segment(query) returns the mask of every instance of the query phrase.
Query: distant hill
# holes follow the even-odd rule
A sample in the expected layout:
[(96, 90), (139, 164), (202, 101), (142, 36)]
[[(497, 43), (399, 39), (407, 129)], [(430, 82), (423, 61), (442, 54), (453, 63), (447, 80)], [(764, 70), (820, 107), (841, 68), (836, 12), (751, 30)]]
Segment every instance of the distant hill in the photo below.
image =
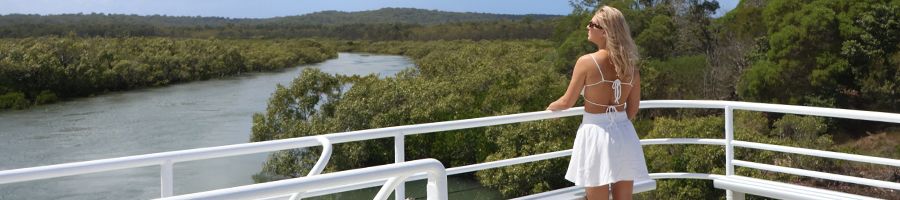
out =
[(281, 17), (265, 19), (264, 21), (273, 22), (283, 22), (295, 24), (314, 25), (334, 25), (357, 24), (384, 24), (388, 23), (401, 24), (419, 24), (424, 25), (449, 23), (458, 22), (478, 22), (504, 20), (521, 20), (527, 18), (535, 20), (541, 20), (562, 17), (559, 15), (540, 15), (536, 14), (522, 15), (499, 14), (464, 12), (452, 12), (411, 8), (383, 8), (377, 10), (352, 12), (332, 11), (325, 11), (296, 16)]
[(429, 25), (459, 22), (479, 22), (505, 20), (520, 20), (524, 19), (539, 20), (558, 18), (560, 15), (540, 15), (536, 14), (522, 15), (458, 12), (452, 12), (411, 8), (383, 8), (377, 10), (352, 12), (332, 11), (324, 11), (301, 15), (258, 19), (240, 18), (178, 16), (153, 15), (145, 16), (136, 15), (95, 13), (85, 14), (38, 15), (34, 14), (20, 14), (0, 15), (0, 26), (68, 25), (89, 24), (114, 24), (147, 25), (169, 27), (204, 26), (218, 27), (232, 25), (245, 25), (268, 24), (274, 23), (296, 25), (336, 25), (359, 24), (408, 24)]
[(212, 17), (169, 16), (161, 15), (144, 16), (134, 15), (93, 13), (87, 14), (33, 15), (22, 14), (0, 15), (0, 38), (18, 38), (42, 36), (122, 37), (135, 36), (207, 38), (288, 38), (323, 37), (356, 40), (397, 40), (474, 39), (525, 39), (548, 38), (554, 28), (556, 20), (563, 16), (549, 15), (517, 15), (443, 11), (407, 8), (384, 8), (378, 10), (353, 12), (325, 11), (302, 15), (259, 19)]

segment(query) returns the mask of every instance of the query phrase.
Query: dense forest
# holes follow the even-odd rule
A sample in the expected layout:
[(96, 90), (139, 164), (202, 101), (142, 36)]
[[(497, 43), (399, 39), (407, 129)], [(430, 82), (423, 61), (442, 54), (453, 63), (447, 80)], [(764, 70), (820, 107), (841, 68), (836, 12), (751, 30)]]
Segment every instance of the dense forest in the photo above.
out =
[[(714, 1), (602, 1), (624, 10), (642, 54), (643, 99), (717, 99), (897, 112), (898, 56), (898, 19), (900, 8), (898, 1), (842, 2), (824, 0), (806, 1), (742, 1), (736, 9), (719, 18), (710, 16), (720, 6)], [(512, 41), (459, 41), (399, 42), (338, 41), (327, 42), (340, 50), (407, 55), (418, 65), (393, 78), (335, 76), (309, 69), (288, 86), (279, 86), (270, 100), (268, 111), (254, 116), (253, 141), (260, 141), (383, 127), (500, 115), (541, 110), (564, 91), (575, 57), (597, 50), (586, 41), (585, 24), (600, 1), (577, 1), (574, 13), (561, 19), (548, 40)], [(568, 149), (579, 119), (561, 119), (454, 131), (407, 137), (407, 160), (436, 157), (449, 167)], [(735, 119), (736, 139), (741, 140), (900, 159), (896, 125), (819, 117), (738, 111)], [(478, 172), (468, 175), (511, 198), (571, 185), (562, 178), (568, 159), (556, 159)], [(724, 124), (720, 110), (644, 110), (635, 122), (641, 138), (720, 138)], [(651, 172), (724, 173), (724, 148), (700, 145), (645, 146), (646, 157)], [(736, 159), (897, 182), (900, 169), (748, 149), (737, 149)], [(339, 144), (328, 170), (336, 171), (392, 163), (391, 139)], [(260, 182), (304, 175), (316, 160), (318, 149), (305, 150), (283, 151), (271, 155), (265, 168), (254, 178)], [(713, 188), (710, 180), (660, 180), (657, 190), (639, 195), (647, 199), (724, 199), (724, 191)], [(895, 191), (738, 167), (738, 174), (892, 199), (900, 197)], [(341, 86), (346, 84), (354, 85), (346, 91)]]
[(105, 37), (131, 37), (135, 36), (213, 38), (298, 38), (321, 37), (354, 40), (395, 40), (514, 39), (548, 38), (555, 24), (553, 20), (562, 16), (544, 15), (511, 15), (476, 13), (464, 13), (405, 8), (385, 8), (380, 10), (353, 12), (323, 11), (304, 15), (261, 19), (237, 19), (214, 17), (145, 16), (112, 14), (72, 14), (43, 16), (15, 14), (0, 16), (0, 37), (66, 36), (71, 35), (86, 37), (98, 36)]
[(0, 109), (7, 108), (23, 109), (33, 104), (52, 103), (60, 99), (88, 96), (111, 91), (119, 91), (145, 87), (162, 86), (174, 83), (223, 77), (249, 72), (267, 71), (295, 66), (299, 64), (320, 62), (337, 56), (335, 50), (311, 40), (237, 40), (146, 38), (135, 37), (115, 38), (104, 38), (42, 37), (19, 39), (0, 39), (0, 103)]
[[(351, 13), (330, 11), (298, 16), (258, 19), (81, 14), (48, 16), (20, 15), (0, 16), (0, 82), (0, 108), (19, 108), (75, 97), (276, 69), (333, 58), (336, 52), (363, 52), (402, 55), (412, 58), (417, 66), (391, 77), (334, 75), (308, 68), (288, 85), (278, 85), (265, 112), (253, 115), (252, 142), (393, 126), (540, 111), (564, 92), (576, 58), (597, 49), (586, 40), (585, 24), (599, 5), (611, 5), (624, 11), (641, 55), (642, 99), (703, 99), (745, 101), (892, 112), (900, 111), (900, 0), (850, 1), (818, 0), (742, 0), (736, 8), (720, 17), (712, 17), (719, 5), (715, 0), (572, 0), (573, 12), (567, 16), (522, 16), (446, 12), (412, 9), (387, 9)], [(566, 118), (410, 136), (406, 140), (406, 159), (437, 158), (450, 167), (569, 149), (580, 119)], [(897, 125), (819, 117), (738, 111), (735, 118), (736, 138), (741, 140), (900, 159), (900, 129)], [(568, 158), (562, 158), (465, 174), (510, 198), (570, 186), (562, 177)], [(698, 109), (642, 110), (635, 124), (641, 138), (722, 138), (723, 111)], [(724, 173), (724, 148), (716, 146), (694, 145), (645, 146), (646, 159), (651, 172)], [(900, 181), (900, 169), (771, 152), (737, 148), (736, 159), (896, 182)], [(392, 139), (337, 144), (327, 172), (393, 163)], [(273, 152), (261, 172), (252, 178), (259, 182), (304, 176), (318, 158), (318, 148)], [(900, 192), (738, 167), (737, 174), (891, 199), (900, 199)], [(656, 190), (640, 194), (643, 199), (723, 199), (724, 193), (705, 180), (660, 180)]]
[(310, 38), (381, 40), (517, 39), (550, 37), (556, 16), (544, 15), (509, 15), (474, 13), (462, 13), (400, 8), (387, 8), (379, 10), (355, 12), (321, 12), (304, 15), (263, 19), (235, 19), (216, 17), (182, 17), (92, 14), (42, 15), (0, 15), (0, 39), (0, 65), (0, 109), (22, 109), (30, 106), (55, 102), (61, 99), (89, 96), (106, 92), (165, 85), (173, 83), (236, 75), (246, 72), (274, 70), (306, 63), (320, 62), (337, 56), (331, 46), (323, 46)]

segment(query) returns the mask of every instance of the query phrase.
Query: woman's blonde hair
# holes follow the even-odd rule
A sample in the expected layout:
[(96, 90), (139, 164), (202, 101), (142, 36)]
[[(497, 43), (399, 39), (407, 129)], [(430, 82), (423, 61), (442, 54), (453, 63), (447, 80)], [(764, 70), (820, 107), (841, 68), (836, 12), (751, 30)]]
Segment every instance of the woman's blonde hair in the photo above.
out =
[(618, 9), (607, 6), (602, 6), (595, 14), (591, 20), (601, 26), (606, 32), (607, 41), (606, 48), (610, 53), (610, 57), (615, 66), (615, 70), (620, 79), (628, 78), (630, 80), (633, 75), (632, 73), (638, 65), (639, 59), (636, 46), (630, 34), (630, 29), (623, 15)]

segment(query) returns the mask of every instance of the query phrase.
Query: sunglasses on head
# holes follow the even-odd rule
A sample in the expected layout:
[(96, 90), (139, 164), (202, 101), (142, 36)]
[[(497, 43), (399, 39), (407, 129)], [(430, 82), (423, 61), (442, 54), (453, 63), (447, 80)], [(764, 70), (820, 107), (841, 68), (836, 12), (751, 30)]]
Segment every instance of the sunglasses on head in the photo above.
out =
[(599, 29), (603, 29), (599, 24), (595, 24), (593, 21), (589, 21), (588, 26), (589, 27)]

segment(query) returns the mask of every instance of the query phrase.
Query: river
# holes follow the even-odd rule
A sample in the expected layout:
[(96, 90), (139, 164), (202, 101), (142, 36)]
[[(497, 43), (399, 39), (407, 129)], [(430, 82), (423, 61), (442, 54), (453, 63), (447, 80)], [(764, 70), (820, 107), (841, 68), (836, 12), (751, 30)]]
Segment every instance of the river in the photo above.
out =
[[(170, 86), (112, 93), (31, 108), (26, 110), (0, 112), (0, 170), (4, 170), (64, 163), (233, 144), (247, 143), (251, 132), (252, 113), (265, 112), (267, 101), (277, 84), (287, 85), (306, 67), (316, 67), (327, 73), (350, 75), (354, 74), (365, 75), (375, 73), (382, 77), (392, 76), (401, 70), (415, 66), (410, 59), (400, 56), (347, 53), (339, 53), (338, 58), (319, 63), (290, 68), (277, 72), (255, 73), (221, 79), (178, 84)], [(159, 166), (147, 167), (0, 185), (0, 199), (150, 199), (159, 197)], [(252, 184), (251, 176), (260, 170), (267, 154), (253, 154), (242, 156), (178, 163), (174, 167), (175, 195)], [(459, 183), (455, 188), (464, 189), (484, 197), (496, 197), (497, 193), (487, 190), (470, 180), (451, 178), (451, 182)], [(372, 198), (359, 195), (374, 195), (372, 189), (332, 196), (342, 199)]]

